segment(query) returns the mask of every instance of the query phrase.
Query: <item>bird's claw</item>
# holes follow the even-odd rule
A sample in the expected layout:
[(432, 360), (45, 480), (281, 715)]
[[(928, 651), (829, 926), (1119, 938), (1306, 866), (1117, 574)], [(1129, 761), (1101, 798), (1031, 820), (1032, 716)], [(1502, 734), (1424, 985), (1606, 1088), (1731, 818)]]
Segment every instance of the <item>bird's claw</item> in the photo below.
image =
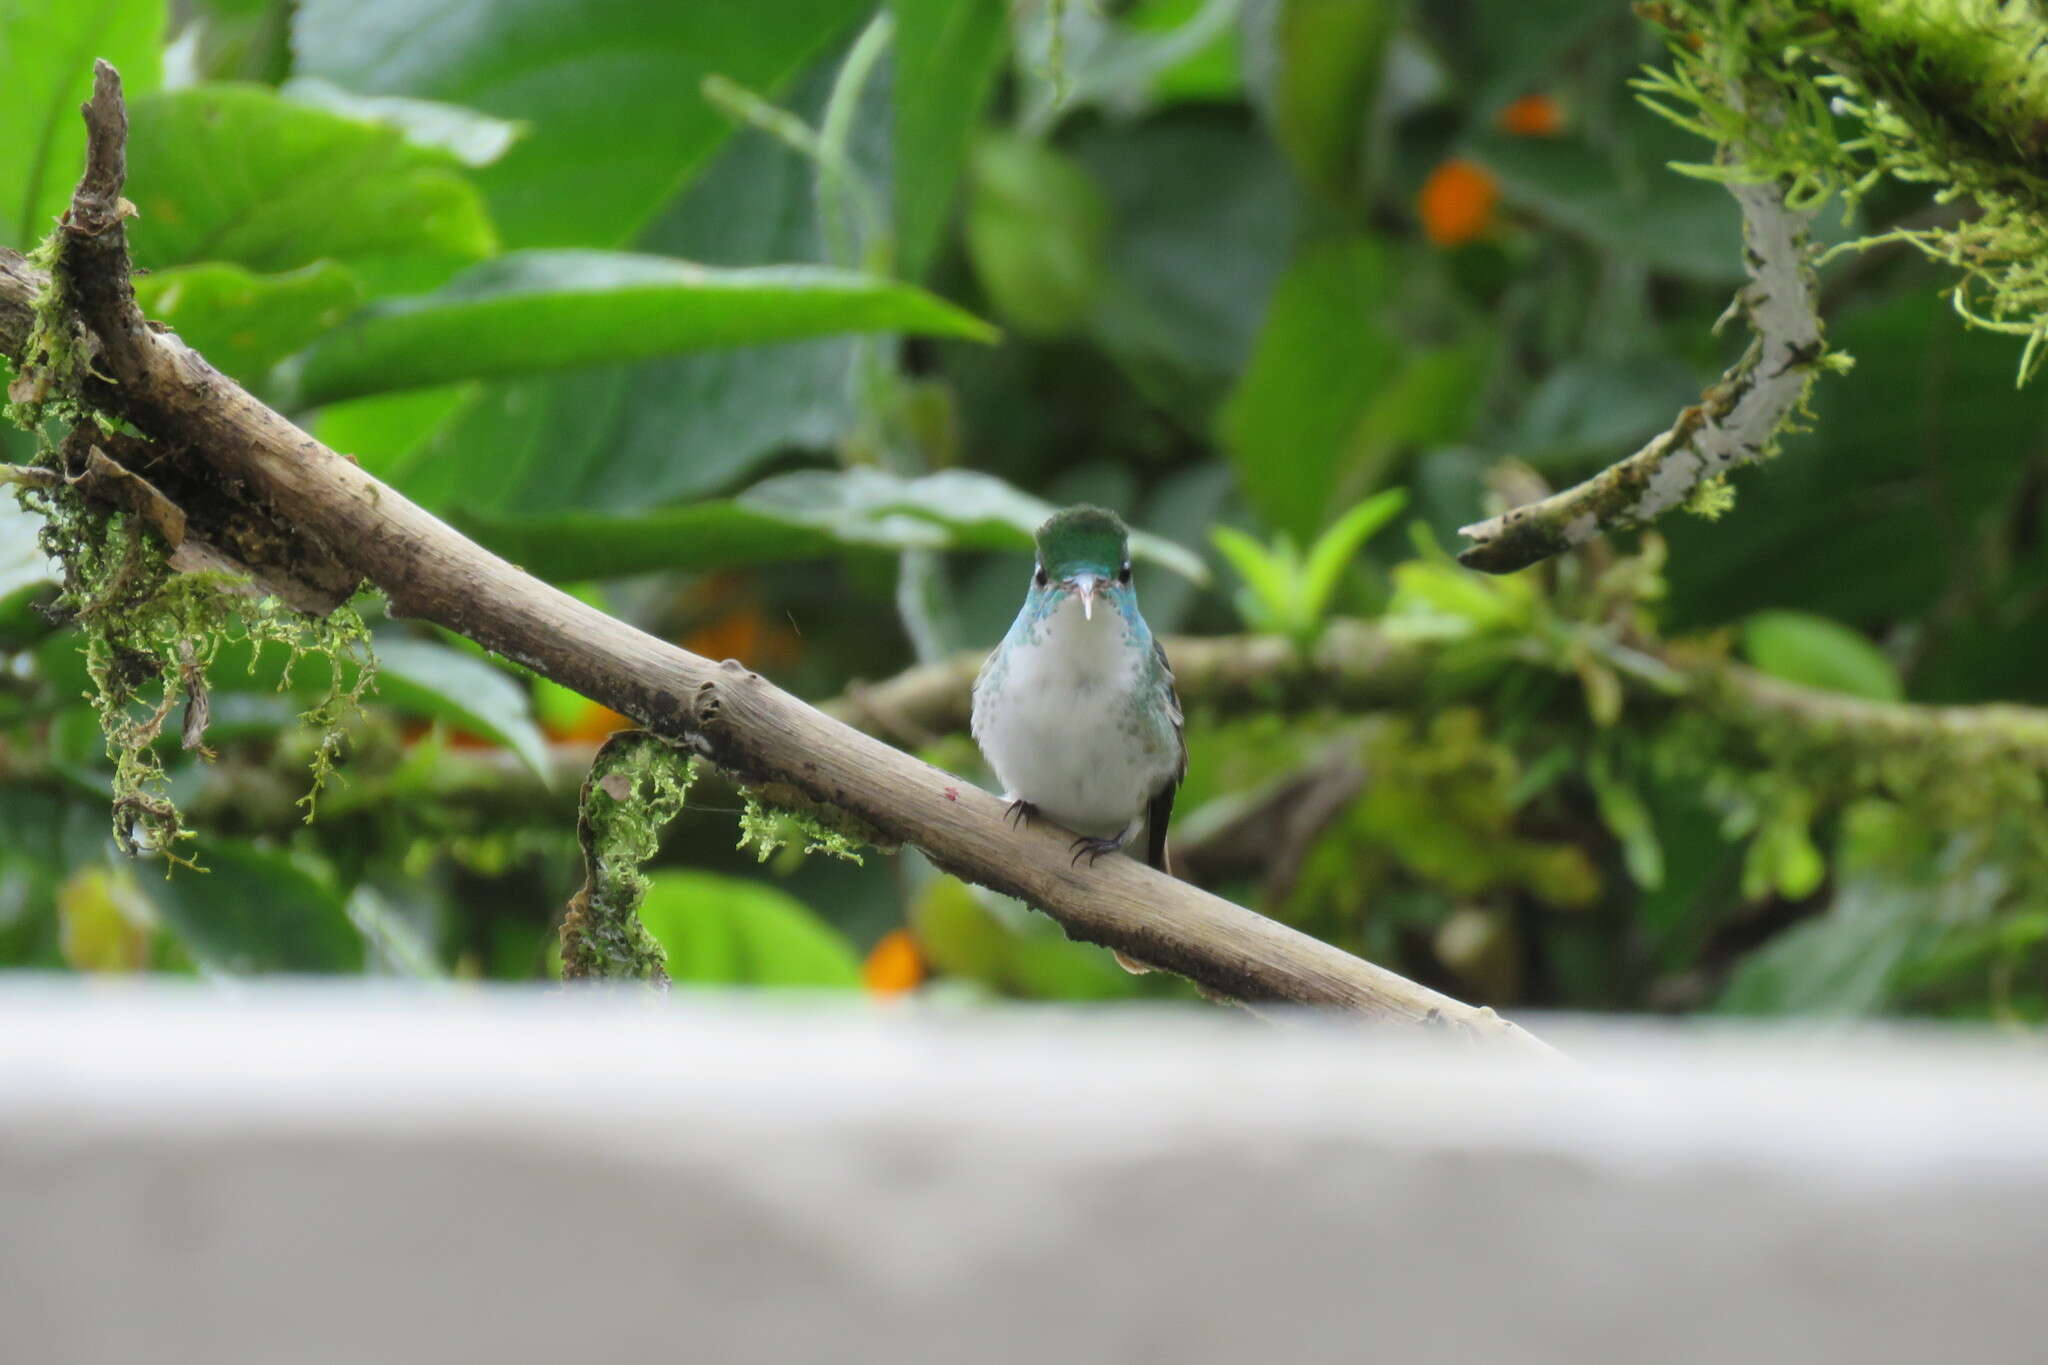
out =
[(1023, 799), (1018, 799), (1010, 802), (1006, 810), (1005, 819), (1012, 828), (1019, 828), (1039, 814), (1038, 808), (1035, 804)]
[(1119, 851), (1125, 841), (1119, 837), (1100, 837), (1082, 836), (1074, 840), (1070, 845), (1073, 855), (1070, 865), (1077, 865), (1083, 856), (1087, 857), (1092, 867), (1101, 856)]

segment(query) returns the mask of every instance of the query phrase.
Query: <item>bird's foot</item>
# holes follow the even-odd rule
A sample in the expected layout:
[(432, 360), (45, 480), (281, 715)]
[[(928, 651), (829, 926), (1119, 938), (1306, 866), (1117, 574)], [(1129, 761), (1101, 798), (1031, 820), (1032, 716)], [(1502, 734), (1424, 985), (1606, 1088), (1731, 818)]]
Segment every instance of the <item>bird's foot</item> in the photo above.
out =
[(1039, 816), (1039, 808), (1032, 802), (1020, 798), (1011, 801), (1006, 809), (1005, 818), (1012, 828), (1018, 828)]
[(1112, 950), (1116, 962), (1127, 972), (1134, 975), (1151, 974), (1155, 969), (1149, 965), (1118, 950)]
[(1075, 839), (1069, 846), (1074, 854), (1070, 864), (1078, 864), (1082, 857), (1087, 857), (1091, 866), (1101, 857), (1120, 850), (1129, 837), (1128, 830), (1116, 836), (1104, 837), (1081, 836)]

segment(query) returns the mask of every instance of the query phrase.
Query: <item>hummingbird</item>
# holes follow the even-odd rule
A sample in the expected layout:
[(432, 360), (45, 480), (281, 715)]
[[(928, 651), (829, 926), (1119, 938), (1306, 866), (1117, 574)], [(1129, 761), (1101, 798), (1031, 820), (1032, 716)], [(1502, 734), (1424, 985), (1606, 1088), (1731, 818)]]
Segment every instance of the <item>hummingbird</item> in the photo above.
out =
[(974, 686), (971, 730), (1004, 792), (1013, 825), (1042, 815), (1074, 832), (1073, 862), (1119, 851), (1144, 828), (1147, 863), (1168, 872), (1167, 825), (1187, 764), (1183, 712), (1166, 655), (1139, 610), (1126, 526), (1112, 511), (1077, 505), (1054, 513), (1035, 533), (1036, 556), (1023, 606), (1004, 639), (982, 667)]

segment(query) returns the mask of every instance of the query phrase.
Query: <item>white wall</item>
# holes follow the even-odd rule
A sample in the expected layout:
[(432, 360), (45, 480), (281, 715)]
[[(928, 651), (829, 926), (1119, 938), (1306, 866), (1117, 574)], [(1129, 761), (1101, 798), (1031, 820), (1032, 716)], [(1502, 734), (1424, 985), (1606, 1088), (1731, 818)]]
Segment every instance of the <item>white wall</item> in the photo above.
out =
[(1616, 1362), (2033, 1361), (2048, 1357), (2048, 1054), (1988, 1039), (1590, 1033), (1535, 1021), (1579, 1060), (1571, 1066), (1226, 1014), (965, 1016), (867, 1007), (775, 1013), (732, 1002), (289, 989), (160, 991), (0, 983), (0, 1362), (10, 1365), (455, 1361), (1248, 1362)]

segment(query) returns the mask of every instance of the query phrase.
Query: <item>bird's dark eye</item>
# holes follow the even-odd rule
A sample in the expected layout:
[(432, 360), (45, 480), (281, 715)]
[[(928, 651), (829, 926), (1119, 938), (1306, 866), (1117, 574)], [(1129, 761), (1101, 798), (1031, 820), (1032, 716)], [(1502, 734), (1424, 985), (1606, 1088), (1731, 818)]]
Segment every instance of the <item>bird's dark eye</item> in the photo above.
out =
[(1131, 562), (1126, 561), (1119, 570), (1118, 581), (1123, 584), (1127, 585), (1131, 583), (1133, 575)]
[(1036, 567), (1034, 574), (1034, 582), (1037, 587), (1044, 588), (1049, 584), (1048, 576), (1042, 567)]

